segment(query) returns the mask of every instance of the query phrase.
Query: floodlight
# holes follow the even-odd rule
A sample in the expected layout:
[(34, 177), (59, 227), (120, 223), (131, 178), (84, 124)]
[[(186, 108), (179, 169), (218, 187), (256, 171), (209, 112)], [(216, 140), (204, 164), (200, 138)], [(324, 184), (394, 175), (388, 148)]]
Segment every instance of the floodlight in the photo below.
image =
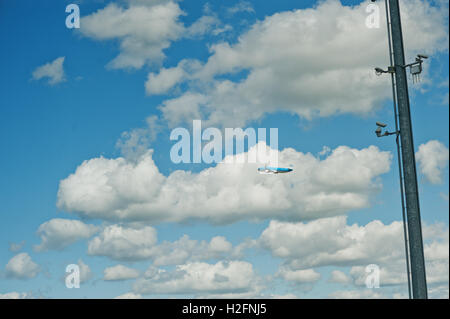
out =
[(382, 73), (386, 73), (386, 71), (378, 67), (376, 67), (375, 70), (376, 75), (381, 75)]
[(382, 131), (381, 127), (378, 127), (375, 131), (375, 132), (377, 136), (377, 137), (381, 137), (381, 133)]

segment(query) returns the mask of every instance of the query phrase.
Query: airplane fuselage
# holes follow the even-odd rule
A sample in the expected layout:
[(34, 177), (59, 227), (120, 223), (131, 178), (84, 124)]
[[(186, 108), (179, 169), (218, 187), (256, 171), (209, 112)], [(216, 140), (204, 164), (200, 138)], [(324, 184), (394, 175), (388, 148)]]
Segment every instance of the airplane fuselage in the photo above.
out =
[(262, 168), (258, 168), (258, 172), (262, 174), (273, 174), (288, 173), (294, 170), (290, 168), (271, 167), (260, 167)]

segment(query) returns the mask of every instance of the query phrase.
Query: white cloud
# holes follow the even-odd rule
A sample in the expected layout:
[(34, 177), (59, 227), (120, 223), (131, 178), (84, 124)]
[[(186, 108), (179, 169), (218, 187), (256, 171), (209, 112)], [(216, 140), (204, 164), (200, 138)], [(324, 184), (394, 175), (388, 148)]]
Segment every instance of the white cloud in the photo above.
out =
[(137, 228), (126, 227), (119, 225), (112, 225), (107, 227), (96, 237), (91, 240), (88, 245), (88, 251), (89, 255), (105, 256), (115, 260), (131, 261), (138, 260), (151, 259), (154, 266), (176, 265), (183, 264), (189, 261), (198, 261), (225, 258), (234, 258), (242, 256), (242, 250), (248, 248), (250, 243), (244, 243), (233, 248), (231, 243), (221, 236), (213, 237), (210, 242), (204, 241), (191, 240), (186, 234), (174, 242), (165, 241), (157, 244), (156, 230), (151, 227)]
[(449, 149), (444, 145), (440, 142), (436, 140), (431, 140), (426, 143), (419, 146), (419, 150), (416, 154), (417, 163), (418, 162), (420, 171), (430, 183), (435, 184), (439, 184), (443, 182), (443, 174), (445, 169), (448, 165), (449, 159)]
[[(224, 42), (214, 44), (210, 47), (211, 55), (202, 68), (186, 79), (191, 85), (184, 95), (169, 101), (173, 104), (179, 99), (186, 103), (185, 95), (198, 95), (203, 100), (201, 104), (195, 101), (186, 106), (191, 112), (169, 107), (168, 101), (162, 103), (161, 108), (165, 118), (172, 125), (192, 121), (192, 114), (200, 113), (208, 126), (222, 125), (226, 127), (242, 126), (248, 121), (259, 119), (265, 114), (281, 111), (292, 113), (308, 119), (344, 113), (367, 114), (377, 109), (390, 94), (388, 77), (376, 77), (372, 68), (377, 65), (388, 65), (386, 28), (370, 29), (365, 26), (367, 2), (354, 6), (343, 6), (339, 1), (321, 1), (316, 7), (277, 13), (255, 23), (247, 33), (241, 34), (236, 44)], [(414, 52), (421, 51), (431, 53), (447, 49), (446, 41), (448, 37), (445, 11), (432, 6), (426, 0), (402, 1), (402, 9), (404, 32), (408, 50), (408, 58)], [(241, 71), (249, 72), (244, 78), (235, 81), (227, 80), (222, 76), (233, 75)], [(384, 3), (379, 2), (380, 10), (384, 13)]]
[[(304, 269), (313, 267), (329, 265), (342, 266), (357, 264), (367, 264), (389, 260), (394, 257), (401, 257), (402, 251), (397, 248), (402, 247), (402, 223), (394, 222), (389, 225), (385, 225), (379, 221), (373, 221), (365, 226), (351, 225), (346, 225), (346, 216), (330, 218), (321, 219), (305, 223), (290, 223), (271, 221), (268, 227), (262, 234), (260, 238), (260, 244), (271, 251), (273, 255), (287, 259), (289, 265), (296, 269)], [(391, 245), (384, 245), (387, 241)]]
[(53, 85), (66, 81), (65, 77), (63, 65), (65, 57), (59, 57), (53, 61), (43, 65), (37, 68), (33, 71), (32, 76), (34, 80), (39, 80), (43, 78), (48, 78), (48, 84)]
[(293, 282), (301, 284), (306, 283), (313, 283), (319, 280), (321, 277), (320, 273), (316, 272), (314, 269), (294, 270), (284, 267), (282, 267), (278, 270), (277, 275), (288, 281), (293, 281)]
[(25, 299), (30, 298), (30, 294), (28, 293), (10, 292), (8, 293), (0, 294), (0, 299)]
[(81, 239), (87, 239), (97, 232), (98, 228), (92, 225), (86, 224), (78, 220), (73, 220), (56, 218), (48, 221), (40, 225), (37, 232), (41, 239), (41, 243), (34, 247), (35, 251), (57, 250), (61, 250)]
[(165, 58), (163, 50), (169, 47), (171, 42), (179, 38), (184, 29), (182, 24), (179, 23), (178, 18), (184, 13), (174, 1), (144, 2), (142, 1), (138, 2), (134, 1), (129, 3), (127, 8), (120, 7), (113, 3), (109, 4), (104, 8), (82, 18), (81, 21), (82, 28), (79, 29), (84, 36), (99, 40), (105, 40), (118, 39), (120, 42), (120, 54), (107, 65), (112, 68), (140, 68), (146, 63), (150, 64), (159, 63)]
[(298, 299), (298, 296), (297, 296), (293, 294), (287, 294), (283, 295), (271, 295), (270, 297), (273, 299)]
[(202, 118), (200, 108), (201, 110), (201, 106), (207, 103), (207, 97), (202, 94), (190, 92), (187, 92), (181, 96), (173, 99), (165, 100), (160, 108), (164, 115), (164, 119), (168, 122), (169, 126), (174, 126), (182, 122), (186, 119), (198, 119)]
[[(78, 266), (80, 271), (80, 284), (88, 282), (93, 276), (93, 273), (91, 269), (88, 265), (84, 263), (82, 259), (79, 259), (77, 263)], [(71, 274), (67, 272), (66, 272), (64, 274), (64, 280)]]
[(174, 242), (164, 242), (154, 248), (152, 255), (153, 255), (153, 263), (155, 266), (174, 265), (182, 264), (188, 261), (197, 261), (222, 258), (232, 253), (232, 244), (223, 237), (219, 236), (212, 238), (210, 242), (203, 241), (191, 240), (186, 234), (178, 240)]
[(227, 9), (227, 12), (232, 15), (241, 12), (253, 13), (255, 12), (250, 2), (246, 1), (241, 1), (234, 5), (234, 6)]
[[(441, 224), (433, 224), (429, 225), (425, 224), (423, 228), (424, 244), (424, 248), (428, 288), (430, 293), (429, 297), (434, 299), (448, 296), (449, 268), (449, 237), (448, 227)], [(404, 255), (396, 257), (393, 256), (389, 259), (385, 261), (380, 261), (378, 257), (374, 256), (375, 263), (379, 264), (380, 270), (380, 287), (398, 286), (402, 286), (406, 288), (407, 281), (406, 274), (406, 267)], [(350, 272), (354, 285), (365, 288), (367, 275), (365, 266), (355, 266), (351, 267)], [(402, 298), (407, 297), (394, 294), (393, 298)], [(399, 232), (398, 237), (403, 236)], [(395, 248), (400, 251), (401, 247)]]
[(10, 259), (7, 264), (5, 268), (7, 277), (21, 279), (28, 279), (33, 278), (40, 272), (40, 267), (34, 262), (32, 260), (28, 253), (19, 253)]
[(175, 85), (181, 81), (186, 75), (185, 71), (179, 66), (171, 68), (165, 69), (161, 69), (158, 74), (153, 73), (149, 73), (147, 81), (145, 84), (146, 91), (148, 95), (157, 94), (161, 94), (165, 93)]
[(186, 29), (185, 34), (186, 37), (195, 37), (204, 35), (210, 33), (214, 32), (219, 27), (221, 23), (219, 19), (214, 15), (205, 15), (201, 17), (190, 26)]
[[(111, 220), (145, 220), (155, 223), (165, 221), (177, 222), (192, 219), (200, 219), (216, 223), (226, 223), (244, 219), (259, 220), (270, 218), (284, 220), (304, 220), (344, 214), (352, 210), (368, 207), (372, 196), (381, 186), (378, 177), (389, 170), (391, 158), (390, 152), (383, 152), (374, 146), (359, 150), (343, 146), (337, 148), (324, 159), (319, 159), (311, 154), (305, 154), (289, 148), (279, 152), (279, 162), (294, 165), (294, 172), (281, 176), (268, 176), (257, 174), (257, 164), (220, 164), (197, 173), (182, 171), (176, 171), (165, 177), (158, 170), (151, 156), (151, 150), (136, 162), (131, 162), (121, 158), (114, 159), (96, 158), (82, 163), (73, 174), (60, 182), (57, 207), (65, 211), (74, 212), (84, 217)], [(257, 146), (251, 148), (250, 153), (257, 152)], [(235, 157), (244, 157), (248, 154), (240, 154)]]
[(92, 278), (93, 274), (89, 266), (86, 264), (80, 259), (78, 262), (78, 264), (80, 271), (80, 283), (84, 283), (88, 281)]
[(147, 152), (152, 142), (156, 139), (162, 128), (159, 118), (154, 115), (146, 118), (146, 128), (140, 128), (134, 129), (122, 133), (120, 139), (116, 142), (116, 146), (124, 157), (129, 160), (135, 161)]
[(447, 284), (429, 287), (428, 292), (428, 297), (431, 299), (449, 299), (449, 287), (448, 282)]
[(321, 151), (317, 154), (320, 156), (324, 156), (330, 153), (331, 152), (331, 148), (327, 146), (323, 146)]
[(103, 279), (107, 281), (120, 281), (124, 280), (133, 279), (139, 277), (139, 271), (122, 265), (117, 265), (115, 266), (106, 268), (104, 271), (104, 277)]
[(331, 275), (328, 281), (331, 283), (336, 283), (347, 284), (351, 282), (351, 278), (344, 273), (344, 272), (337, 270), (333, 270), (331, 273)]
[[(380, 268), (380, 286), (407, 285), (402, 223), (396, 221), (386, 225), (379, 221), (373, 221), (364, 226), (355, 225), (347, 225), (346, 218), (342, 216), (312, 221), (307, 223), (291, 223), (272, 221), (260, 237), (259, 241), (261, 246), (267, 249), (275, 256), (282, 258), (284, 267), (289, 270), (306, 270), (312, 267), (337, 266), (351, 266), (350, 272), (351, 280), (345, 273), (333, 270), (330, 282), (345, 283), (353, 282), (356, 286), (364, 286), (367, 275), (365, 267), (370, 264), (377, 264)], [(423, 226), (425, 261), (426, 259), (427, 281), (433, 287), (448, 282), (449, 252), (448, 226), (433, 224)]]
[(229, 24), (216, 28), (212, 31), (212, 35), (216, 36), (223, 33), (233, 30), (233, 27), (230, 25)]
[(135, 294), (131, 292), (129, 292), (124, 294), (123, 294), (116, 297), (113, 299), (142, 299), (142, 296), (139, 294)]
[(227, 241), (225, 237), (220, 236), (216, 236), (211, 239), (211, 241), (208, 246), (209, 249), (214, 252), (227, 252), (231, 251), (232, 245), (231, 243)]
[[(395, 265), (391, 264), (385, 267), (380, 267), (380, 286), (383, 287), (391, 285), (401, 285), (407, 283), (406, 270), (406, 261), (398, 259)], [(355, 266), (351, 268), (350, 272), (354, 285), (366, 287), (366, 282), (367, 274), (366, 269), (365, 271), (366, 266)]]
[[(427, 284), (430, 288), (442, 285), (443, 284), (448, 284), (449, 280), (448, 249), (448, 241), (445, 243), (441, 243), (435, 242), (431, 245), (438, 247), (430, 247), (429, 245), (425, 245), (424, 249), (425, 249), (426, 272)], [(383, 287), (395, 285), (407, 285), (406, 267), (405, 258), (400, 258), (388, 263), (384, 264), (380, 266), (380, 286)], [(355, 285), (365, 287), (366, 283), (367, 274), (365, 270), (365, 266), (353, 266), (350, 271), (351, 276)], [(437, 259), (429, 258), (430, 252), (433, 249), (438, 249), (441, 255), (447, 255)]]
[(107, 256), (113, 259), (122, 260), (136, 260), (148, 258), (152, 255), (152, 250), (156, 242), (156, 232), (154, 228), (150, 227), (143, 227), (139, 229), (128, 228), (118, 225), (112, 225), (106, 227), (99, 235), (91, 240), (88, 245), (88, 255)]
[(337, 291), (330, 294), (329, 297), (333, 299), (383, 299), (387, 298), (384, 295), (377, 291), (373, 289), (363, 289), (361, 290), (353, 290)]
[[(129, 1), (125, 7), (112, 3), (101, 9), (82, 18), (80, 32), (85, 36), (97, 40), (117, 40), (120, 44), (120, 54), (108, 63), (108, 67), (114, 69), (130, 68), (139, 69), (146, 65), (161, 65), (165, 57), (164, 50), (170, 47), (171, 43), (185, 37), (190, 38), (210, 33), (217, 29), (222, 24), (216, 16), (208, 14), (201, 17), (190, 26), (186, 26), (179, 20), (181, 16), (186, 15), (181, 9), (175, 0), (164, 0), (160, 1)], [(154, 88), (162, 91), (162, 87)], [(154, 89), (152, 85), (150, 92)]]
[(423, 235), (424, 238), (429, 240), (432, 239), (436, 239), (441, 241), (445, 241), (448, 240), (449, 234), (448, 226), (443, 223), (439, 222), (432, 224), (427, 223), (425, 222), (422, 227)]
[(171, 272), (161, 270), (157, 272), (152, 272), (150, 277), (137, 280), (133, 286), (133, 291), (140, 294), (209, 294), (213, 295), (218, 294), (223, 295), (227, 294), (246, 293), (253, 291), (257, 286), (257, 278), (250, 263), (241, 261), (222, 262), (222, 261), (215, 264), (210, 264), (199, 262), (182, 265), (177, 266), (175, 270)]
[(251, 290), (243, 292), (235, 292), (215, 293), (217, 292), (209, 293), (198, 294), (194, 297), (197, 299), (253, 299), (258, 298), (260, 299), (266, 297), (261, 295), (261, 288), (263, 286), (258, 286), (256, 287), (251, 289)]

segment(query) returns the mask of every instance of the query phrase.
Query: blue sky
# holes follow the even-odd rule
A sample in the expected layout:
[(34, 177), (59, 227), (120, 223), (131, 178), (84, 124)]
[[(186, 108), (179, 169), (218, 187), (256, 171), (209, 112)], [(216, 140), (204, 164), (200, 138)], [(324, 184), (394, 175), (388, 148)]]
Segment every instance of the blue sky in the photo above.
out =
[[(78, 1), (81, 14), (81, 29), (67, 29), (65, 8), (71, 1), (1, 1), (0, 6), (0, 36), (4, 50), (0, 50), (0, 139), (2, 176), (0, 180), (0, 296), (59, 298), (168, 297), (405, 298), (406, 292), (398, 178), (394, 138), (376, 138), (375, 121), (383, 121), (393, 131), (394, 124), (389, 77), (376, 77), (372, 67), (388, 65), (384, 7), (380, 2), (380, 28), (369, 29), (365, 24), (368, 2), (352, 1), (276, 1), (174, 1), (170, 0)], [(430, 297), (448, 297), (448, 9), (448, 1), (416, 1), (402, 2), (406, 53), (408, 62), (420, 51), (430, 55), (419, 84), (409, 83), (428, 271)], [(294, 174), (282, 176), (260, 176), (252, 165), (173, 164), (170, 158), (170, 131), (176, 127), (190, 128), (193, 119), (201, 119), (205, 127), (278, 128), (281, 164), (294, 166)], [(67, 289), (64, 284), (65, 266), (82, 263), (86, 277), (79, 289)], [(365, 266), (377, 263), (381, 269), (381, 289), (367, 289), (364, 284)], [(197, 279), (198, 271), (207, 275)], [(106, 275), (108, 267), (114, 280)]]

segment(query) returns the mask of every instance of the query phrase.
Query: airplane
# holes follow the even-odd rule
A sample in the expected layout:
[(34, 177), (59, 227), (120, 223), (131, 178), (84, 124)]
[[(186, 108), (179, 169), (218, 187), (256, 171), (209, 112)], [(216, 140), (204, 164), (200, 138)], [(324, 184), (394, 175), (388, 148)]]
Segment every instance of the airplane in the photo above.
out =
[(288, 173), (294, 170), (292, 168), (288, 168), (272, 167), (265, 166), (263, 167), (258, 168), (258, 172), (261, 174), (271, 174)]

